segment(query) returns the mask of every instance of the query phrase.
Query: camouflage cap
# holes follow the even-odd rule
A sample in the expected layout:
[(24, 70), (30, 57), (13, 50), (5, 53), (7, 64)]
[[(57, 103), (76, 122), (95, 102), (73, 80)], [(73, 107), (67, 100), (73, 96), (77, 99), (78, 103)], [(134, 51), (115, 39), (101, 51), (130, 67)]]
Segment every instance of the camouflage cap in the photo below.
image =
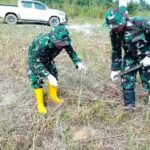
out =
[(114, 29), (120, 26), (125, 24), (126, 23), (127, 15), (128, 14), (127, 11), (126, 7), (122, 6), (116, 9), (109, 9), (105, 14), (105, 20), (106, 18), (105, 26), (111, 28), (109, 29)]
[(51, 36), (50, 35), (50, 40), (53, 44), (58, 45), (65, 45), (63, 46), (67, 45), (70, 45), (71, 41), (68, 30), (66, 28), (64, 25), (59, 25), (61, 26), (56, 26), (52, 27), (50, 34)]

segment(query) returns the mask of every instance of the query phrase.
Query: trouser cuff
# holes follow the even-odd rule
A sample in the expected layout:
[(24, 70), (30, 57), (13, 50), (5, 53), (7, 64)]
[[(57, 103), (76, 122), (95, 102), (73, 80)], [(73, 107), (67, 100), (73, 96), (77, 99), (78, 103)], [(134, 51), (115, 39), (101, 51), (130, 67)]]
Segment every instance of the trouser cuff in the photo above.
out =
[(135, 106), (135, 93), (134, 89), (129, 90), (125, 90), (124, 88), (123, 93), (123, 94), (125, 106), (128, 106), (129, 105), (133, 107)]

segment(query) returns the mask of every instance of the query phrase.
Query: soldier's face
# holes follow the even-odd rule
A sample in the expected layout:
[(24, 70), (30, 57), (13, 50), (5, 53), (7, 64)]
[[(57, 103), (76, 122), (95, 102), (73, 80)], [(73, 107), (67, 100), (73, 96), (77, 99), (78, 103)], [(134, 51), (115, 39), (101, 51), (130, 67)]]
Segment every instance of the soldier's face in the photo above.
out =
[(125, 25), (122, 25), (118, 27), (113, 29), (113, 31), (115, 31), (117, 33), (121, 33), (125, 27)]

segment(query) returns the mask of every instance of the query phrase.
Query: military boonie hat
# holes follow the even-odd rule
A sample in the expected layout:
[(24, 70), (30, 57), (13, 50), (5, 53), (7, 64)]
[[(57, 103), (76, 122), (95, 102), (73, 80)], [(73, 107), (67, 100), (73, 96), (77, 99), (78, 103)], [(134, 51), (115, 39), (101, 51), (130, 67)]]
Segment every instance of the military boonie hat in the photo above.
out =
[(64, 25), (59, 25), (61, 26), (56, 26), (52, 27), (50, 34), (50, 41), (54, 44), (59, 44), (61, 42), (62, 43), (63, 41), (64, 45), (70, 45), (71, 41), (68, 30), (67, 29)]
[(109, 29), (114, 29), (120, 26), (125, 24), (126, 23), (127, 15), (128, 14), (127, 11), (126, 7), (122, 6), (116, 9), (109, 9), (105, 14), (105, 20), (106, 18), (105, 26), (111, 28)]

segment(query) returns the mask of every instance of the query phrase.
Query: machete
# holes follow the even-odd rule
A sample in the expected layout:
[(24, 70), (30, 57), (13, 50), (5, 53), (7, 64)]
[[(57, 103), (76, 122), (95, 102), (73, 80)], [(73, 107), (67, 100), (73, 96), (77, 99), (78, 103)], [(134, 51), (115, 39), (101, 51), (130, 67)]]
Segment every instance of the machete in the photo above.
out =
[(121, 72), (116, 76), (119, 77), (123, 76), (123, 75), (138, 69), (142, 67), (143, 65), (144, 64), (139, 64), (126, 70)]
[[(123, 76), (123, 75), (138, 69), (142, 67), (144, 65), (141, 64), (139, 64), (126, 70), (121, 72), (117, 75), (116, 76), (118, 79)], [(109, 81), (113, 81), (109, 79), (105, 79), (107, 80), (103, 80), (94, 85), (93, 87), (96, 88), (101, 85), (104, 84), (108, 83)]]

